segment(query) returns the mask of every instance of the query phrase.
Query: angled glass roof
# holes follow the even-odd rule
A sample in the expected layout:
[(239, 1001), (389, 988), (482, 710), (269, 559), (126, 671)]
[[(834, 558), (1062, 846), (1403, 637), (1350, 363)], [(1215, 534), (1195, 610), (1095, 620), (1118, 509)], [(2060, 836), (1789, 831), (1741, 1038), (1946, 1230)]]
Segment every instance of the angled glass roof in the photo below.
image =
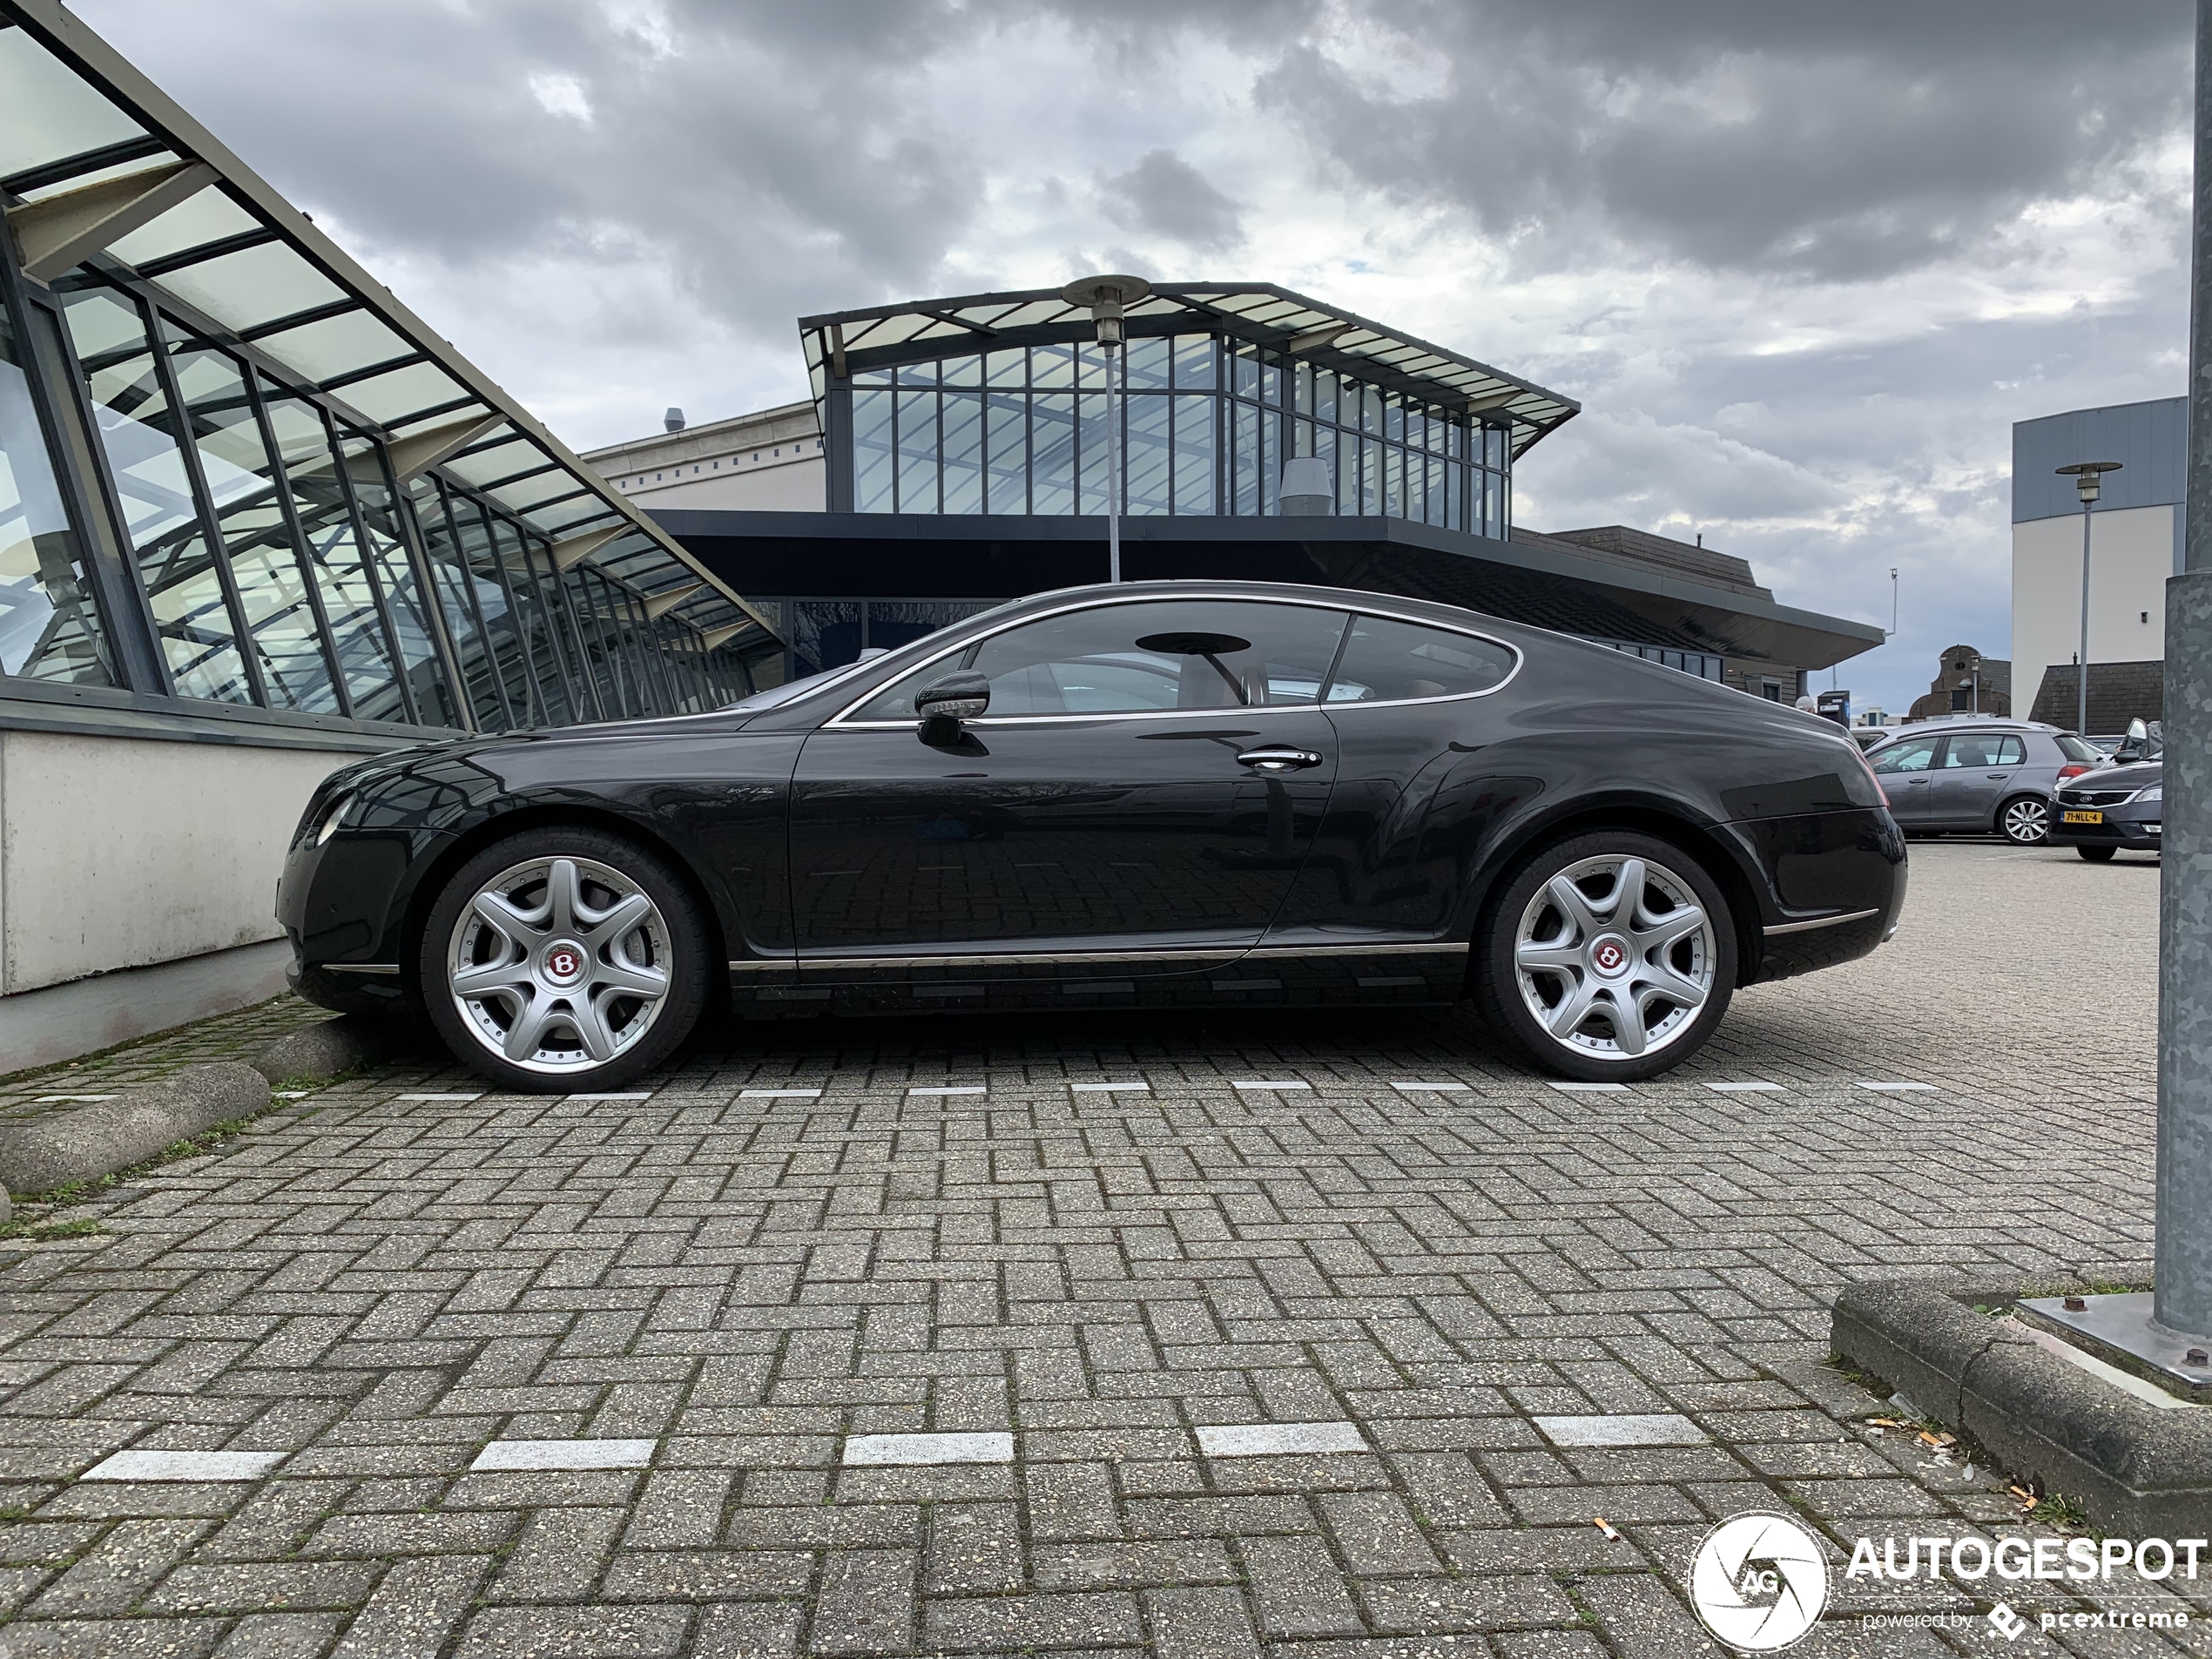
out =
[[(1434, 402), (1511, 419), (1513, 452), (1516, 456), (1580, 411), (1580, 402), (1460, 354), (1375, 323), (1337, 307), (1265, 283), (1164, 283), (1126, 312), (1130, 335), (1209, 331), (1291, 351), (1305, 360)], [(1094, 339), (1096, 328), (1087, 308), (1069, 304), (1056, 291), (1035, 290), (971, 295), (827, 314), (799, 319), (803, 346), (818, 406), (831, 381), (888, 364), (1020, 345)]]
[(31, 276), (62, 289), (118, 280), (141, 288), (195, 329), (250, 356), (293, 389), (315, 393), (355, 424), (393, 442), (475, 421), (498, 422), (435, 469), (481, 489), (555, 539), (619, 528), (624, 534), (583, 554), (645, 596), (698, 588), (700, 592), (671, 612), (708, 631), (746, 624), (772, 634), (766, 620), (666, 536), (120, 56), (54, 0), (0, 0), (0, 198)]

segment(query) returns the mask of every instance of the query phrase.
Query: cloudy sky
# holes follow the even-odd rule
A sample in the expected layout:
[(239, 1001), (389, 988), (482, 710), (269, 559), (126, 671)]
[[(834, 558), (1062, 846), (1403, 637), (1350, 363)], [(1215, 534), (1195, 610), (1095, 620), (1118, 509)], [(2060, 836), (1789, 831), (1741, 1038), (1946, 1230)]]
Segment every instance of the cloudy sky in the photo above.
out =
[(652, 431), (671, 403), (705, 421), (805, 395), (793, 317), (890, 300), (1053, 283), (1101, 267), (1178, 280), (1265, 279), (1343, 304), (1565, 391), (1586, 410), (1522, 464), (1516, 516), (1534, 529), (1625, 523), (1743, 554), (1785, 602), (1888, 625), (1892, 566), (1902, 572), (1899, 637), (1843, 671), (1859, 697), (1897, 709), (1925, 687), (1942, 645), (2009, 648), (2009, 423), (2061, 409), (2180, 393), (2185, 341), (2189, 18), (2187, 0), (388, 0), (350, 8), (317, 0), (78, 0), (78, 10), (571, 443), (582, 448)]

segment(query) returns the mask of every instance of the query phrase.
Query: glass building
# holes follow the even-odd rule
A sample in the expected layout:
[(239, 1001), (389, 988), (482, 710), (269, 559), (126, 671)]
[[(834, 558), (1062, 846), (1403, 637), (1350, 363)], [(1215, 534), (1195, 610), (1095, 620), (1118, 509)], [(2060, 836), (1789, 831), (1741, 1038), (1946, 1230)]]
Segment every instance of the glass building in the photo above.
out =
[(598, 477), (200, 128), (57, 6), (0, 0), (0, 707), (84, 723), (152, 716), (393, 737), (530, 727), (711, 709), (781, 677), (786, 651), (763, 616)]

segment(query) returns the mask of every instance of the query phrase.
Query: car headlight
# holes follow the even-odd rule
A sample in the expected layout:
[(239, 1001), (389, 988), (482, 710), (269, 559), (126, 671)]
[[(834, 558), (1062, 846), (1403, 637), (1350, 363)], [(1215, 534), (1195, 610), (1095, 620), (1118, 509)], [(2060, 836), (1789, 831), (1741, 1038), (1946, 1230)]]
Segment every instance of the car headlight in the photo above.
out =
[(2131, 799), (2131, 804), (2162, 801), (2162, 785), (2148, 787), (2135, 793)]
[(354, 804), (355, 796), (351, 791), (339, 796), (326, 810), (317, 826), (313, 839), (314, 845), (320, 846), (327, 842), (336, 832), (347, 813)]

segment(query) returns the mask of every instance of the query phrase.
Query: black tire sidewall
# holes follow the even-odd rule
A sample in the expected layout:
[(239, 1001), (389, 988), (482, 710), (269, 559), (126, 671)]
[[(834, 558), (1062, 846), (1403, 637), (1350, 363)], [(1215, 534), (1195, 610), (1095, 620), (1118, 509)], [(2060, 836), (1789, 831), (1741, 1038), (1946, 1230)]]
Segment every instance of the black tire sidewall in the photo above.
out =
[[(1581, 833), (1548, 844), (1528, 855), (1501, 885), (1481, 914), (1475, 938), (1477, 1004), (1485, 1020), (1541, 1069), (1580, 1082), (1632, 1082), (1662, 1074), (1698, 1052), (1724, 1016), (1737, 983), (1738, 954), (1734, 911), (1716, 882), (1695, 858), (1677, 846), (1637, 831), (1601, 831)], [(1714, 921), (1716, 960), (1714, 988), (1686, 1032), (1658, 1052), (1612, 1062), (1568, 1050), (1550, 1036), (1525, 1006), (1518, 986), (1514, 957), (1514, 936), (1522, 912), (1541, 886), (1565, 867), (1595, 856), (1633, 856), (1659, 866), (1689, 887)]]
[[(460, 1062), (506, 1090), (536, 1093), (602, 1092), (634, 1080), (667, 1060), (691, 1033), (706, 1003), (710, 970), (707, 928), (695, 897), (662, 858), (625, 837), (597, 828), (550, 826), (527, 830), (495, 842), (473, 856), (449, 877), (429, 910), (418, 950), (416, 974), (422, 1006), (439, 1038)], [(589, 860), (618, 870), (643, 889), (658, 908), (668, 933), (671, 989), (653, 1026), (635, 1046), (601, 1067), (560, 1073), (531, 1072), (486, 1050), (464, 1026), (448, 988), (446, 963), (453, 930), (475, 893), (502, 870), (533, 859), (563, 856)]]
[(2075, 850), (2082, 860), (2095, 863), (2105, 863), (2112, 860), (2115, 855), (2117, 849), (2113, 847), (2101, 846), (2078, 846)]

